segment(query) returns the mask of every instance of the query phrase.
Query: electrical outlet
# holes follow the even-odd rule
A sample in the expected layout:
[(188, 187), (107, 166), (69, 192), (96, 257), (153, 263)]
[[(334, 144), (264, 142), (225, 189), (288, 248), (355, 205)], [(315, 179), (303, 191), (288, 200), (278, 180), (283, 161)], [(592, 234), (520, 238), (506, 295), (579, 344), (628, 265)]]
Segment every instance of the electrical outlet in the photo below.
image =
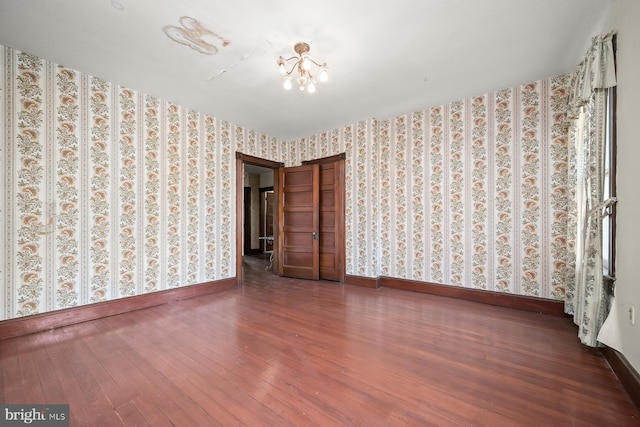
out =
[(631, 325), (635, 325), (635, 306), (632, 304), (630, 304), (628, 310), (628, 318)]

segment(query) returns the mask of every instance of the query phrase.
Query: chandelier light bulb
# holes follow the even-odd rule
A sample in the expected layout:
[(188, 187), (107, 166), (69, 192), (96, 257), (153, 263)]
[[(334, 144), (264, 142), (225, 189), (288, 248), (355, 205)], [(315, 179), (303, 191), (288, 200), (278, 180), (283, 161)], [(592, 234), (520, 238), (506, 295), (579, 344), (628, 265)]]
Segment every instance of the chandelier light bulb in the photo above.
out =
[(320, 81), (323, 82), (323, 83), (328, 81), (328, 71), (325, 64), (325, 66), (322, 67), (319, 72), (319, 76), (318, 76)]
[(302, 68), (307, 71), (311, 68), (311, 61), (308, 56), (304, 56), (302, 60)]
[(285, 90), (290, 90), (292, 87), (292, 82), (290, 77), (286, 77), (284, 80), (283, 86)]
[(302, 93), (305, 89), (305, 86), (301, 84), (299, 87), (299, 89)]
[(313, 81), (311, 81), (307, 86), (307, 91), (310, 93), (315, 93), (316, 89), (316, 87)]
[(281, 56), (278, 62), (278, 65), (279, 71), (282, 75), (286, 74), (286, 70), (284, 62), (284, 61)]

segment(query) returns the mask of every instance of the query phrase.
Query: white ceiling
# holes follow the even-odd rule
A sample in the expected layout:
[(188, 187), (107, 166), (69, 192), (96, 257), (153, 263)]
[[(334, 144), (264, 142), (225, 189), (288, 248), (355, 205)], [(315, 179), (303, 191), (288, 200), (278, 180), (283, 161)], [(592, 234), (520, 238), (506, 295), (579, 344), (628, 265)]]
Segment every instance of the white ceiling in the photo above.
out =
[[(571, 71), (584, 54), (590, 38), (599, 32), (613, 0), (315, 0), (0, 0), (0, 44), (37, 56), (274, 137), (292, 140), (374, 117), (383, 119)], [(312, 58), (329, 64), (331, 79), (314, 94), (283, 90), (276, 63), (278, 56), (293, 56), (293, 45), (300, 40), (310, 43)], [(205, 28), (230, 42), (226, 47), (210, 34), (206, 39), (217, 46), (217, 54), (205, 54), (170, 39), (162, 29), (167, 26), (180, 27), (184, 15), (198, 21)]]

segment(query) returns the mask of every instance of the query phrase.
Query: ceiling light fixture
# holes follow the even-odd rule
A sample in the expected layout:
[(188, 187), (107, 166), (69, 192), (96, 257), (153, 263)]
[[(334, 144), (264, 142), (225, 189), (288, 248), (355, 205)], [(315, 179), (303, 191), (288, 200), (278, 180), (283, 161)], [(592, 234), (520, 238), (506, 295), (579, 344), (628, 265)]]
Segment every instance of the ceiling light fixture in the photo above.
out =
[[(320, 82), (326, 82), (328, 79), (328, 68), (326, 63), (320, 64), (311, 58), (309, 55), (310, 46), (306, 43), (300, 42), (294, 45), (294, 50), (298, 55), (286, 59), (281, 56), (278, 59), (278, 67), (280, 72), (283, 76), (283, 86), (286, 90), (290, 90), (293, 86), (293, 78), (299, 86), (300, 91), (306, 91), (313, 94), (316, 90), (316, 80), (311, 71), (314, 65), (318, 68), (317, 77)], [(287, 71), (287, 66), (291, 61), (295, 61), (289, 71)], [(297, 74), (293, 72), (297, 70)]]

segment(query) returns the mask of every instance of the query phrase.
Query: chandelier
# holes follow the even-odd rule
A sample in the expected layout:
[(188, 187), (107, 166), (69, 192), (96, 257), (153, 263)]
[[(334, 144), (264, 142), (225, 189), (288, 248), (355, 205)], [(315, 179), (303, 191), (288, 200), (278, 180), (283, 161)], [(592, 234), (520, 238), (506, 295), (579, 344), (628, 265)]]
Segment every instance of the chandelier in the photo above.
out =
[[(300, 91), (306, 91), (313, 94), (316, 90), (316, 79), (312, 73), (312, 69), (315, 64), (317, 71), (317, 77), (320, 82), (326, 82), (328, 79), (328, 69), (326, 63), (320, 64), (311, 58), (308, 53), (311, 47), (306, 43), (300, 42), (294, 45), (294, 51), (299, 55), (284, 59), (281, 55), (278, 59), (278, 67), (280, 72), (283, 76), (283, 85), (286, 90), (290, 90), (293, 85), (293, 79), (295, 78), (296, 82), (299, 86)], [(295, 61), (291, 69), (287, 71), (287, 66), (291, 64), (291, 61)]]

